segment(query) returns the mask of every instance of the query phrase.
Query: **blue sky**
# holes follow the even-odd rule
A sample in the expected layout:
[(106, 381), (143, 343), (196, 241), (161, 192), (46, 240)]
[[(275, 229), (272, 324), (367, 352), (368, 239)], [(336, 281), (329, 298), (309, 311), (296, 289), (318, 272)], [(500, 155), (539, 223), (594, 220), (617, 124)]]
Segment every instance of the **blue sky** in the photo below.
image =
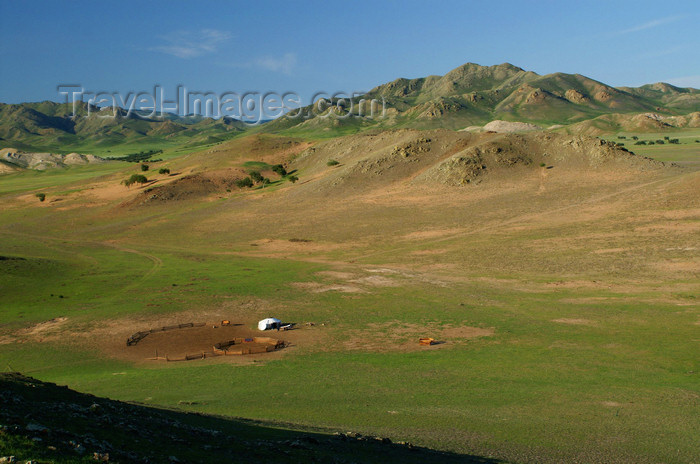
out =
[(363, 91), (396, 78), (443, 74), (466, 62), (491, 65), (507, 62), (541, 74), (556, 72), (579, 73), (618, 87), (663, 81), (700, 88), (700, 1), (614, 1), (424, 1), (361, 1), (259, 2), (173, 1), (129, 2), (90, 1), (58, 2), (0, 0), (0, 102), (62, 100), (56, 89), (59, 84), (78, 84), (90, 91), (126, 92), (151, 90), (156, 83), (172, 94), (179, 83), (193, 90), (218, 92), (294, 91), (308, 99), (314, 92)]

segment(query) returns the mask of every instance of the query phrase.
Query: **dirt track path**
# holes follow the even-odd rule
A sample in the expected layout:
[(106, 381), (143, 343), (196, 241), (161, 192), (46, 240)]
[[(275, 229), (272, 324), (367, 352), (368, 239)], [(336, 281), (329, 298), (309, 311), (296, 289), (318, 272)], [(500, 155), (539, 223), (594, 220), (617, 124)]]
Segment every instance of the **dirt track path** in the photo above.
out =
[(123, 252), (135, 254), (146, 258), (151, 261), (153, 265), (150, 270), (145, 273), (141, 278), (141, 281), (146, 280), (157, 272), (162, 267), (163, 263), (161, 259), (154, 255), (148, 253), (133, 249), (124, 247), (112, 242), (87, 242), (91, 243), (110, 247)]
[[(145, 258), (151, 261), (153, 265), (141, 278), (140, 280), (124, 288), (130, 288), (139, 282), (147, 279), (156, 273), (162, 267), (163, 263), (161, 259), (154, 255), (130, 248), (124, 247), (113, 242), (105, 241), (88, 241), (84, 240), (59, 237), (55, 237), (44, 235), (28, 234), (4, 230), (0, 230), (0, 234), (4, 234), (33, 239), (42, 243), (49, 248), (55, 249), (61, 251), (61, 250), (46, 242), (67, 242), (84, 244), (112, 248), (118, 251), (134, 254)], [(93, 257), (79, 253), (74, 253), (88, 260), (96, 263), (100, 262)]]

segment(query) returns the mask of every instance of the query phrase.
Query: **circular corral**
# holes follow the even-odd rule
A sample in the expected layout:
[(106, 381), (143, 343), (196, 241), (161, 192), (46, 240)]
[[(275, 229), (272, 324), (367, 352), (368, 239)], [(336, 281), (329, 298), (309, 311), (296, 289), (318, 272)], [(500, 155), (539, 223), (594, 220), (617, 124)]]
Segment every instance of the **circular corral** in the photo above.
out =
[(139, 331), (127, 338), (126, 348), (131, 356), (154, 360), (179, 361), (199, 359), (216, 356), (229, 355), (261, 354), (277, 350), (285, 346), (285, 341), (272, 337), (260, 337), (260, 332), (251, 329), (241, 324), (227, 324), (229, 325), (198, 323), (187, 323)]

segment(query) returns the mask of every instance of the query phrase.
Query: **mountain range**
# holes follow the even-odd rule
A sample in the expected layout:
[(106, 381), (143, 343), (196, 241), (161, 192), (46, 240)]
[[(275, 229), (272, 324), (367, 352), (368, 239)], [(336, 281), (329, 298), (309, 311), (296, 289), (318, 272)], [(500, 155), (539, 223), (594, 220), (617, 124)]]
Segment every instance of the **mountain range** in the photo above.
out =
[(244, 130), (247, 126), (240, 121), (230, 118), (211, 119), (195, 115), (181, 116), (165, 113), (163, 117), (153, 118), (144, 117), (140, 113), (118, 109), (114, 117), (104, 117), (100, 109), (83, 102), (78, 103), (74, 112), (72, 104), (45, 101), (36, 103), (6, 104), (0, 103), (0, 147), (10, 147), (27, 150), (41, 150), (65, 153), (82, 149), (107, 148), (123, 144), (150, 143), (196, 145), (219, 142)]
[[(289, 116), (272, 122), (268, 128), (303, 130), (313, 127), (365, 126), (394, 127), (462, 129), (469, 126), (483, 125), (493, 120), (529, 122), (545, 127), (575, 124), (613, 114), (631, 115), (654, 113), (657, 119), (680, 116), (700, 111), (700, 90), (676, 87), (665, 83), (650, 84), (639, 87), (614, 87), (578, 74), (555, 73), (542, 76), (507, 63), (488, 67), (467, 63), (441, 76), (431, 76), (413, 79), (400, 78), (374, 88), (364, 96), (353, 100), (353, 112), (357, 114), (360, 99), (381, 101), (385, 108), (385, 118), (309, 118), (304, 121)], [(312, 108), (307, 107), (304, 114), (313, 114)], [(335, 105), (332, 110), (342, 114)], [(609, 129), (617, 130), (614, 124)]]
[[(103, 149), (128, 143), (181, 144), (191, 146), (220, 142), (245, 131), (254, 131), (325, 137), (375, 128), (384, 129), (402, 127), (424, 129), (438, 128), (461, 129), (483, 125), (494, 120), (529, 122), (544, 128), (561, 128), (567, 132), (594, 134), (632, 130), (662, 130), (677, 127), (700, 127), (700, 90), (659, 83), (635, 87), (614, 87), (578, 74), (557, 73), (541, 75), (507, 63), (491, 66), (468, 63), (445, 74), (413, 79), (400, 78), (376, 87), (364, 96), (345, 101), (329, 101), (326, 109), (311, 105), (301, 109), (304, 117), (297, 117), (296, 111), (261, 126), (251, 127), (238, 120), (230, 118), (213, 119), (196, 116), (165, 114), (158, 118), (149, 118), (122, 110), (113, 118), (100, 118), (99, 109), (82, 103), (72, 118), (72, 105), (49, 102), (10, 104), (0, 104), (0, 147), (66, 152), (89, 148)], [(368, 105), (360, 100), (377, 102), (377, 111), (372, 118), (358, 116), (361, 111), (368, 113)]]

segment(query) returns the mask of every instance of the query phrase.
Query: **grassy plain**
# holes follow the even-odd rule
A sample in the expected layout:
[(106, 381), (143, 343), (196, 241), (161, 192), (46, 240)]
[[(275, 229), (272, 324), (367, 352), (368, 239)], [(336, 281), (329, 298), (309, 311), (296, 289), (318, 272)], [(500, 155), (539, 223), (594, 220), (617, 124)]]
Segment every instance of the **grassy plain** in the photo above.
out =
[[(614, 139), (609, 137), (609, 139), (626, 143), (626, 147), (638, 154), (646, 156), (663, 161), (673, 162), (685, 165), (692, 165), (697, 166), (700, 162), (700, 130), (696, 129), (684, 129), (674, 131), (650, 133), (649, 132), (639, 133), (623, 133), (619, 135), (625, 136), (627, 140)], [(664, 140), (665, 144), (643, 145), (635, 145), (635, 141), (630, 138), (635, 135), (640, 139), (638, 140), (647, 142), (651, 141)], [(668, 137), (672, 139), (679, 138), (679, 144), (671, 144), (663, 138)]]
[[(472, 188), (391, 186), (357, 192), (323, 190), (321, 182), (341, 169), (298, 162), (299, 184), (282, 183), (275, 189), (214, 195), (207, 199), (128, 208), (123, 203), (139, 191), (113, 187), (135, 167), (115, 164), (42, 173), (25, 172), (0, 178), (0, 291), (0, 366), (96, 395), (160, 406), (330, 431), (358, 431), (443, 450), (516, 462), (694, 462), (700, 426), (698, 344), (700, 279), (700, 176), (689, 144), (659, 146), (657, 157), (687, 162), (687, 168), (646, 172), (596, 172), (535, 168)], [(299, 324), (306, 338), (281, 352), (237, 362), (215, 359), (183, 363), (131, 362), (119, 354), (129, 333), (170, 321), (231, 319), (250, 326), (270, 314)], [(167, 160), (179, 171), (197, 168), (200, 157), (246, 168), (274, 162), (236, 147), (223, 154), (190, 153)], [(431, 336), (445, 343), (429, 347), (418, 347), (418, 336)], [(47, 204), (39, 203), (32, 192), (48, 188)]]

